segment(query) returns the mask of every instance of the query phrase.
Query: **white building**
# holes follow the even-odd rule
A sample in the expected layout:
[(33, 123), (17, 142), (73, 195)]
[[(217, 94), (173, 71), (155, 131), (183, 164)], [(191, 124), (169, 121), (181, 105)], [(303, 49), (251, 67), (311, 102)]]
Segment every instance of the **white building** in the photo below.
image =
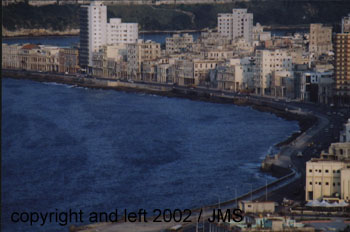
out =
[(232, 14), (218, 14), (218, 31), (221, 35), (230, 39), (234, 39), (236, 38), (243, 37), (248, 43), (252, 43), (253, 18), (253, 14), (251, 13), (247, 13), (247, 9), (233, 9), (233, 10)]
[(277, 49), (278, 50), (257, 50), (255, 59), (256, 63), (255, 77), (254, 76), (255, 81), (255, 85), (256, 93), (259, 94), (264, 95), (269, 93), (271, 86), (272, 76), (274, 72), (283, 71), (292, 71), (292, 58), (290, 54), (285, 50), (281, 50)]
[(107, 23), (107, 8), (102, 1), (94, 1), (89, 5), (82, 5), (80, 12), (80, 49), (79, 58), (80, 66), (83, 67), (92, 66), (92, 56), (93, 52), (98, 52), (101, 47), (105, 45), (113, 45), (121, 43), (125, 44), (137, 42), (138, 36), (138, 23), (122, 23), (120, 18), (110, 19), (110, 23)]
[(92, 53), (99, 51), (100, 47), (106, 44), (107, 40), (107, 7), (102, 4), (102, 2), (96, 1), (88, 5), (82, 5), (80, 12), (80, 48), (79, 59), (81, 67), (92, 66)]
[(112, 44), (118, 44), (120, 43), (124, 44), (131, 43), (136, 43), (138, 39), (138, 23), (122, 23), (121, 19), (119, 18), (111, 18), (109, 23), (107, 25), (107, 44), (111, 45)]

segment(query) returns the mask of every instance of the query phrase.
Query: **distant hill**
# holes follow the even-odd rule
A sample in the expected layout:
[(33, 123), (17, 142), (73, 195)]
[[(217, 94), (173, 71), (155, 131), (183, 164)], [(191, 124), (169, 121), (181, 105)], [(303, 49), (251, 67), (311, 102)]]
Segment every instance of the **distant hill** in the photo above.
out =
[[(126, 22), (139, 22), (141, 30), (168, 30), (193, 29), (197, 30), (205, 28), (214, 28), (217, 24), (217, 14), (231, 12), (233, 8), (248, 8), (248, 11), (254, 13), (254, 23), (259, 22), (263, 25), (277, 25), (281, 26), (292, 25), (306, 25), (312, 23), (326, 23), (335, 26), (335, 30), (338, 31), (341, 18), (350, 12), (350, 0), (336, 0), (332, 1), (318, 0), (278, 0), (274, 1), (270, 0), (253, 0), (222, 4), (164, 5), (157, 6), (145, 5), (132, 5), (108, 6), (108, 17), (120, 17)], [(55, 30), (62, 30), (75, 29), (79, 28), (79, 5), (62, 5), (32, 6), (23, 3), (3, 7), (3, 27), (10, 31), (15, 31), (21, 29), (28, 29), (41, 28)]]

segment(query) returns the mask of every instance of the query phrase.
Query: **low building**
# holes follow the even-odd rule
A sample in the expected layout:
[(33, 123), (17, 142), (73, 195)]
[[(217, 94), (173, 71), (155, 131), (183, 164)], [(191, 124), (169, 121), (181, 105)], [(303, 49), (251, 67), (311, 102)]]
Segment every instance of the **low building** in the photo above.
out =
[(307, 101), (317, 103), (321, 103), (328, 104), (332, 102), (334, 85), (333, 71), (318, 72), (312, 71), (307, 71), (302, 74), (300, 82), (300, 99), (303, 101)]
[(245, 213), (261, 214), (262, 213), (274, 213), (275, 211), (276, 203), (271, 201), (243, 201), (239, 202), (239, 208)]
[(327, 199), (350, 202), (350, 193), (349, 189), (350, 183), (350, 142), (343, 143), (332, 143), (327, 152), (322, 152), (320, 158), (314, 158), (306, 163), (306, 180), (305, 197), (306, 201), (319, 200), (327, 200)]
[(61, 48), (59, 51), (59, 72), (73, 74), (78, 73), (78, 72), (80, 68), (78, 64), (79, 60), (79, 58), (78, 49), (74, 48)]
[(2, 47), (2, 68), (9, 69), (18, 69), (20, 68), (19, 55), (19, 50), (23, 47), (17, 44), (12, 45), (4, 44), (3, 42)]

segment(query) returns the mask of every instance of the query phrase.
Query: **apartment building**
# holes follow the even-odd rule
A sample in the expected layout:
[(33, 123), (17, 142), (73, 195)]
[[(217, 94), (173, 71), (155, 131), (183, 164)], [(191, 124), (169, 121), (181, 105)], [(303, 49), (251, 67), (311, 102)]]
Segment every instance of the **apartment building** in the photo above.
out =
[(82, 5), (80, 11), (80, 49), (79, 56), (80, 66), (85, 67), (92, 66), (92, 52), (98, 52), (101, 47), (105, 45), (113, 45), (121, 43), (127, 44), (132, 43), (136, 43), (138, 38), (138, 23), (122, 23), (121, 18), (111, 18), (109, 24), (107, 21), (107, 7), (103, 3), (103, 1), (94, 1), (89, 5)]
[(333, 75), (333, 70), (329, 71), (320, 72), (314, 71), (306, 71), (302, 73), (300, 80), (300, 100), (307, 101), (317, 103), (324, 103), (328, 104), (328, 103), (332, 102), (333, 92), (334, 94), (333, 87), (334, 82)]
[(294, 99), (295, 97), (295, 91), (294, 87), (295, 83), (294, 76), (294, 72), (292, 71), (276, 71), (272, 73), (271, 82), (271, 96), (275, 96), (276, 97)]
[(335, 86), (336, 102), (340, 104), (350, 104), (350, 34), (348, 33), (336, 34), (335, 39)]
[(257, 50), (255, 58), (255, 72), (254, 74), (255, 90), (257, 94), (265, 95), (266, 94), (271, 94), (271, 86), (272, 76), (274, 72), (283, 71), (292, 71), (292, 58), (288, 51), (276, 49), (277, 50)]
[(310, 24), (309, 46), (309, 52), (313, 53), (317, 56), (318, 56), (322, 54), (326, 54), (330, 51), (332, 50), (332, 27), (321, 25), (323, 24)]
[(342, 18), (341, 33), (350, 33), (350, 14), (347, 14), (349, 15)]
[(184, 59), (177, 59), (179, 60), (175, 60), (175, 83), (182, 86), (191, 86), (195, 85), (194, 72), (194, 64), (192, 60)]
[(158, 59), (161, 55), (161, 48), (160, 44), (149, 40), (145, 42), (144, 41), (140, 39), (137, 43), (129, 44), (127, 46), (127, 51), (128, 71), (128, 75), (131, 79), (135, 79), (142, 80), (142, 76), (141, 75), (143, 62)]
[(79, 56), (80, 66), (83, 67), (92, 66), (92, 52), (98, 52), (101, 46), (106, 44), (107, 40), (107, 8), (102, 2), (98, 1), (94, 1), (89, 5), (82, 5), (80, 9), (80, 49)]
[(64, 73), (74, 74), (77, 73), (80, 68), (78, 62), (79, 64), (79, 60), (78, 49), (74, 48), (61, 48), (59, 51), (59, 72)]
[(183, 34), (173, 34), (173, 36), (171, 37), (167, 37), (166, 40), (166, 51), (168, 54), (184, 52), (188, 50), (190, 45), (193, 43), (193, 36), (187, 33)]
[(112, 44), (125, 43), (136, 43), (138, 39), (138, 23), (122, 23), (122, 20), (119, 18), (111, 18), (109, 23), (107, 25), (107, 44), (112, 45)]
[(127, 54), (127, 44), (118, 44), (116, 45), (106, 45), (102, 46), (98, 52), (93, 52), (93, 56), (92, 73), (94, 76), (112, 78), (123, 78), (126, 77), (121, 74), (126, 73), (121, 69), (125, 66), (121, 65), (125, 62)]
[(211, 60), (193, 59), (193, 63), (194, 69), (193, 67), (194, 73), (194, 84), (197, 85), (202, 85), (206, 82), (208, 81), (210, 69), (211, 70), (215, 69), (219, 61), (215, 60)]
[(226, 37), (232, 40), (236, 38), (238, 38), (243, 37), (248, 43), (252, 43), (253, 37), (253, 32), (252, 34), (253, 26), (253, 14), (247, 12), (247, 9), (233, 9), (231, 14), (226, 14), (222, 13), (218, 14), (218, 32), (219, 32), (221, 36)]
[(22, 46), (17, 44), (12, 45), (4, 44), (3, 42), (2, 47), (2, 68), (11, 69), (18, 69), (20, 65), (19, 64), (19, 50), (20, 50)]

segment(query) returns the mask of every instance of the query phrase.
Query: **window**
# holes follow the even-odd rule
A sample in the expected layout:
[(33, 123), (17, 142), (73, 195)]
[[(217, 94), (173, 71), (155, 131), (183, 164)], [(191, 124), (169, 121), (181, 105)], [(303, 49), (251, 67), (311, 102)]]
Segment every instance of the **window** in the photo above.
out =
[(309, 172), (312, 173), (312, 169), (309, 169)]

